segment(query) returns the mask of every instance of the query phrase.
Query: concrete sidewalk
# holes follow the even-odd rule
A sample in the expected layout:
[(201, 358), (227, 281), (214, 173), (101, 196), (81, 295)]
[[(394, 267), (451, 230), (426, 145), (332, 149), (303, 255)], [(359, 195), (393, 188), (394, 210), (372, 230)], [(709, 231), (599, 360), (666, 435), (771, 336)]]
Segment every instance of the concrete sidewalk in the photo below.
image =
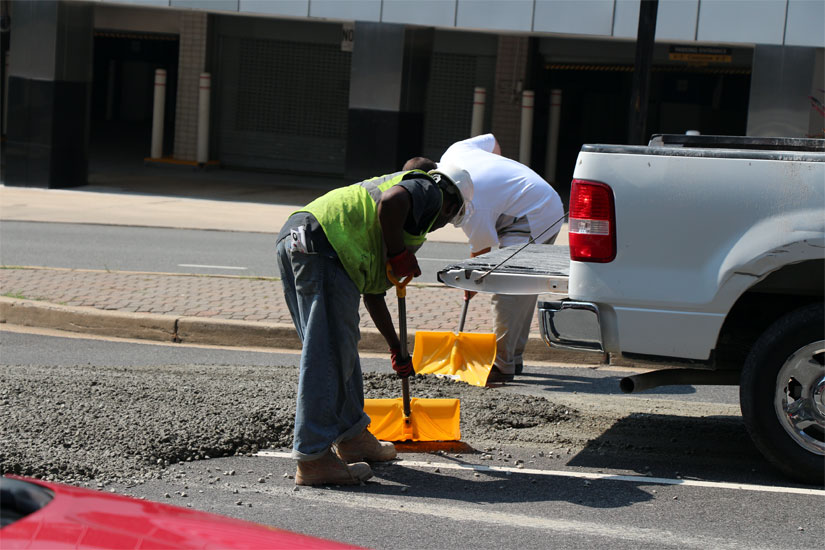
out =
[[(272, 348), (300, 349), (300, 345), (282, 294), (280, 282), (276, 279), (86, 270), (39, 267), (7, 267), (0, 272), (0, 323), (55, 329), (96, 335), (157, 341)], [(410, 284), (407, 293), (407, 317), (410, 345), (417, 331), (457, 331), (463, 296), (462, 291), (442, 286)], [(465, 332), (492, 332), (489, 297), (479, 294), (471, 303), (465, 325)], [(386, 344), (361, 304), (361, 350), (367, 352), (387, 352)], [(551, 352), (541, 340), (535, 318), (526, 355), (532, 359), (549, 360)], [(554, 353), (552, 359), (564, 362), (598, 362), (598, 356)], [(397, 320), (397, 301), (391, 290), (386, 297), (392, 317)]]
[[(190, 179), (177, 179), (167, 182), (151, 179), (142, 186), (140, 180), (130, 180), (127, 185), (114, 186), (92, 185), (69, 189), (47, 189), (0, 186), (0, 220), (74, 223), (252, 232), (277, 234), (291, 213), (344, 182), (336, 180), (310, 180), (303, 182), (292, 176), (280, 186), (243, 182), (202, 182)], [(429, 235), (432, 241), (466, 243), (466, 237), (460, 229), (449, 225)], [(163, 189), (175, 189), (174, 194)]]
[[(98, 335), (185, 343), (301, 349), (293, 326), (277, 279), (205, 275), (173, 274), (8, 266), (0, 259), (0, 323), (48, 328)], [(94, 184), (71, 190), (0, 187), (0, 220), (149, 226), (276, 233), (291, 212), (344, 181), (278, 176), (281, 181), (262, 184), (262, 175), (226, 172), (204, 178), (200, 173), (178, 170), (136, 175), (97, 175)], [(441, 285), (410, 285), (407, 295), (408, 328), (411, 342), (416, 331), (456, 331), (464, 293)], [(489, 332), (493, 329), (488, 296), (478, 295), (471, 304), (465, 326), (465, 332)], [(386, 345), (361, 306), (362, 351), (386, 352)], [(548, 360), (552, 354), (539, 336), (535, 318), (526, 358)], [(431, 234), (432, 240), (446, 242), (467, 242), (463, 232), (450, 226)], [(598, 355), (552, 352), (553, 361), (597, 363)], [(386, 298), (393, 316), (397, 320), (396, 301), (391, 290)]]

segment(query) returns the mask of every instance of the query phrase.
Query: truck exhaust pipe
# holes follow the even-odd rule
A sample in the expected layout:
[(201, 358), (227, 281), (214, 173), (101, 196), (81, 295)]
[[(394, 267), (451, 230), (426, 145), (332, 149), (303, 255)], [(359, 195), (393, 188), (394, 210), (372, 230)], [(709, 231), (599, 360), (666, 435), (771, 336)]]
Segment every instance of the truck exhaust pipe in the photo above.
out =
[(620, 380), (619, 386), (623, 393), (634, 393), (657, 387), (671, 385), (739, 385), (740, 372), (727, 370), (715, 371), (711, 370), (674, 368), (653, 371), (646, 373), (625, 377)]

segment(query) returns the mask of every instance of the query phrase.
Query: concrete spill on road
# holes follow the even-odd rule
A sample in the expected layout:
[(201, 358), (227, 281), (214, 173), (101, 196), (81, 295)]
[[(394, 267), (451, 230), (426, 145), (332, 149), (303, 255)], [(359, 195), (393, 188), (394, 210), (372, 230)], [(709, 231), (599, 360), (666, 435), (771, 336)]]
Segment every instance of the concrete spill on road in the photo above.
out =
[[(262, 449), (287, 449), (291, 447), (297, 375), (295, 367), (181, 366), (116, 367), (84, 365), (68, 367), (4, 366), (0, 387), (0, 404), (4, 407), (0, 443), (0, 471), (72, 483), (87, 481), (136, 483), (161, 476), (166, 469), (178, 462), (256, 453)], [(413, 397), (461, 399), (462, 452), (489, 453), (503, 445), (528, 447), (569, 463), (604, 463), (606, 453), (611, 463), (639, 464), (639, 454), (666, 462), (668, 457), (690, 455), (715, 460), (753, 461), (757, 458), (739, 418), (701, 418), (662, 414), (643, 414), (607, 406), (604, 396), (580, 401), (581, 409), (570, 406), (568, 394), (549, 392), (547, 398), (476, 387), (432, 377), (415, 377), (410, 385)], [(396, 375), (369, 373), (364, 374), (365, 397), (399, 397), (400, 383)], [(660, 437), (661, 433), (682, 433), (678, 441)], [(702, 404), (688, 404), (694, 413)], [(625, 398), (620, 403), (639, 403)]]

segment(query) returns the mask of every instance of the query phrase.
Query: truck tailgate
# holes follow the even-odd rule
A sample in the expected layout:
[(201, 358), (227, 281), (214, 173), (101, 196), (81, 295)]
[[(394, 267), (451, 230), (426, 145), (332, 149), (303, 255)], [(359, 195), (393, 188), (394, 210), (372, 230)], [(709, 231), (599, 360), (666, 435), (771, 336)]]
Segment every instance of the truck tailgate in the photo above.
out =
[[(482, 255), (449, 265), (438, 272), (438, 279), (448, 286), (480, 292), (507, 294), (540, 294), (544, 293), (567, 294), (570, 262), (569, 247), (563, 245), (531, 244), (519, 251), (522, 245), (501, 248)], [(507, 258), (516, 253), (513, 257)]]

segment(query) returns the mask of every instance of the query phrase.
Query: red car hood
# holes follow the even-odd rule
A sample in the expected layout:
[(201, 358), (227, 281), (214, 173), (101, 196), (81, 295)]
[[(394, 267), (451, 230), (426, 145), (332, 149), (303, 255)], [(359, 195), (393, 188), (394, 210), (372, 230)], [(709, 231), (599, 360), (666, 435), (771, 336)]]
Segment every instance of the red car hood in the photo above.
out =
[(342, 549), (355, 547), (244, 521), (169, 505), (60, 484), (13, 476), (7, 477), (45, 487), (54, 493), (54, 498), (41, 509), (5, 527), (0, 530), (0, 548), (5, 549), (80, 549), (272, 549), (279, 548), (302, 549), (307, 548)]

